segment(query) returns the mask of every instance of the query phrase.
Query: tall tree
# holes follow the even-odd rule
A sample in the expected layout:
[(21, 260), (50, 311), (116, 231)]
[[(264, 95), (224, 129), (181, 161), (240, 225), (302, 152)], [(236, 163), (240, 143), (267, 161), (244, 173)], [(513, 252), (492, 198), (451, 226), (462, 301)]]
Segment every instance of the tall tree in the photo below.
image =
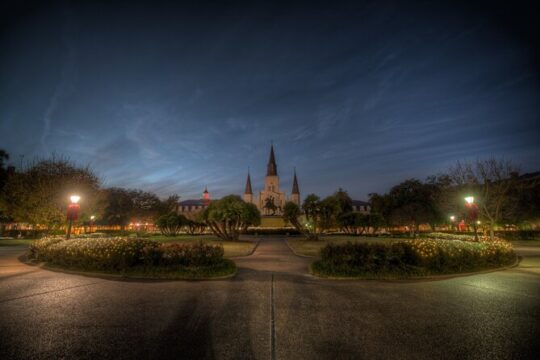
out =
[(107, 205), (106, 205), (103, 218), (104, 222), (110, 225), (116, 225), (121, 226), (123, 230), (131, 221), (142, 222), (153, 222), (161, 214), (163, 214), (163, 205), (159, 198), (154, 194), (140, 190), (136, 190), (119, 188), (110, 188), (106, 190)]
[[(381, 214), (389, 225), (405, 226), (409, 227), (412, 236), (415, 237), (418, 230), (419, 225), (425, 223), (434, 223), (439, 216), (435, 201), (436, 196), (435, 187), (430, 184), (426, 184), (416, 179), (409, 179), (393, 187), (388, 194), (383, 195), (375, 194), (370, 194), (370, 200), (374, 213)], [(380, 224), (381, 218), (375, 220)]]
[(66, 211), (70, 195), (75, 194), (81, 196), (81, 209), (79, 217), (81, 221), (89, 220), (90, 216), (101, 212), (103, 205), (99, 179), (88, 167), (79, 167), (65, 159), (53, 159), (39, 161), (23, 171), (14, 174), (10, 176), (5, 186), (4, 191), (8, 214), (19, 222), (44, 225), (48, 228), (55, 228), (65, 223)]
[(512, 191), (523, 185), (518, 176), (519, 171), (509, 160), (490, 158), (483, 160), (478, 160), (474, 162), (459, 162), (454, 166), (450, 168), (448, 174), (452, 180), (453, 184), (461, 191), (462, 197), (466, 195), (471, 195), (475, 197), (475, 202), (478, 206), (480, 217), (485, 224), (489, 227), (490, 237), (494, 239), (494, 227), (506, 217), (511, 217), (517, 210), (517, 204), (511, 197)]

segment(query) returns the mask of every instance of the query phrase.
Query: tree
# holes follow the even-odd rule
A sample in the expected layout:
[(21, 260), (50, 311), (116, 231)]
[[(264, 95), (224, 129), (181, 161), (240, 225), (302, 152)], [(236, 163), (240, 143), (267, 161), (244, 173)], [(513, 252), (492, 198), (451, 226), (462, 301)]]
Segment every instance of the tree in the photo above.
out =
[[(338, 217), (343, 213), (343, 209), (341, 206), (340, 199), (335, 195), (333, 196), (329, 196), (322, 200), (319, 204), (318, 222), (318, 226), (322, 233), (329, 229), (334, 228), (338, 225)], [(352, 210), (352, 204), (351, 207)]]
[(165, 215), (161, 215), (156, 221), (156, 226), (160, 229), (161, 233), (167, 236), (175, 236), (180, 232), (183, 227), (187, 225), (188, 221), (183, 215), (177, 214), (176, 212), (172, 212)]
[(161, 215), (165, 215), (170, 213), (172, 212), (176, 212), (178, 211), (179, 201), (180, 197), (176, 194), (170, 196), (166, 199), (162, 201), (161, 202), (161, 206), (159, 211)]
[(201, 214), (205, 222), (214, 234), (224, 240), (237, 240), (241, 231), (249, 226), (260, 224), (260, 214), (257, 208), (252, 204), (246, 203), (238, 195), (229, 195), (221, 199), (211, 202), (208, 207), (203, 210)]
[(198, 233), (203, 233), (206, 228), (207, 227), (202, 216), (202, 212), (195, 212), (193, 213), (187, 213), (184, 215), (186, 218), (187, 222), (186, 226), (186, 230), (190, 235), (194, 235)]
[(520, 176), (520, 186), (513, 187), (510, 194), (511, 200), (515, 205), (511, 212), (505, 214), (505, 218), (512, 223), (517, 224), (521, 227), (530, 227), (530, 221), (532, 221), (540, 219), (540, 172), (528, 174)]
[(435, 202), (435, 187), (429, 184), (425, 184), (418, 180), (414, 179), (409, 179), (393, 187), (388, 194), (383, 195), (375, 194), (370, 194), (370, 200), (374, 213), (382, 215), (382, 219), (374, 217), (372, 220), (380, 226), (383, 219), (390, 225), (407, 226), (410, 228), (411, 234), (415, 238), (419, 225), (425, 223), (432, 223), (439, 217)]
[(305, 235), (309, 235), (309, 233), (302, 222), (301, 223), (300, 217), (302, 216), (302, 212), (299, 206), (295, 203), (289, 201), (285, 203), (283, 214), (283, 219), (291, 224), (301, 233)]
[(371, 213), (376, 213), (380, 218), (379, 227), (384, 226), (391, 226), (390, 218), (390, 214), (392, 209), (392, 200), (388, 194), (381, 195), (376, 193), (369, 193), (369, 201), (370, 205)]
[(463, 201), (463, 196), (470, 195), (475, 196), (475, 202), (478, 206), (480, 217), (484, 223), (488, 226), (491, 240), (494, 238), (494, 229), (497, 224), (501, 222), (504, 218), (509, 218), (518, 211), (517, 202), (513, 201), (511, 195), (513, 191), (522, 185), (518, 176), (518, 169), (509, 161), (502, 159), (490, 158), (485, 160), (478, 160), (474, 162), (465, 163), (459, 162), (454, 166), (450, 168), (448, 174), (453, 183), (462, 194), (461, 201)]
[(131, 221), (144, 222), (151, 222), (163, 213), (163, 206), (159, 198), (154, 194), (140, 190), (134, 190), (119, 188), (108, 188), (106, 192), (107, 205), (106, 205), (103, 218), (105, 223), (112, 225), (116, 225), (121, 226), (123, 230)]
[(0, 235), (2, 234), (5, 228), (5, 223), (11, 220), (7, 213), (7, 203), (5, 199), (4, 189), (4, 185), (6, 184), (8, 177), (8, 170), (6, 166), (6, 163), (9, 158), (9, 154), (4, 150), (0, 149)]
[(4, 188), (5, 201), (8, 214), (16, 221), (45, 226), (49, 229), (57, 227), (65, 223), (66, 211), (70, 194), (77, 194), (81, 196), (81, 211), (78, 218), (82, 221), (88, 220), (91, 215), (97, 215), (101, 212), (103, 205), (103, 200), (98, 177), (87, 167), (79, 167), (65, 159), (54, 159), (38, 161), (24, 171), (18, 172), (10, 176)]
[(104, 222), (109, 225), (119, 225), (123, 230), (130, 222), (133, 209), (132, 195), (129, 190), (115, 187), (106, 190), (106, 195), (107, 203), (103, 217)]
[(341, 214), (338, 218), (338, 222), (340, 226), (342, 231), (348, 234), (354, 235), (363, 233), (368, 223), (367, 220), (367, 215), (359, 212), (351, 212), (353, 211)]
[(317, 240), (322, 233), (331, 228), (337, 225), (337, 217), (340, 212), (340, 203), (336, 196), (330, 196), (322, 200), (315, 194), (310, 194), (305, 198), (301, 209), (295, 204), (291, 202), (286, 203), (284, 210), (283, 218), (290, 223), (299, 231), (309, 239), (313, 240)]
[(337, 201), (339, 205), (339, 210), (340, 214), (348, 213), (353, 211), (353, 205), (352, 200), (346, 191), (341, 188), (338, 189), (338, 190), (333, 196)]
[(9, 159), (9, 155), (5, 150), (1, 149), (0, 150), (0, 191), (1, 191), (7, 180), (8, 173), (7, 166), (6, 164)]

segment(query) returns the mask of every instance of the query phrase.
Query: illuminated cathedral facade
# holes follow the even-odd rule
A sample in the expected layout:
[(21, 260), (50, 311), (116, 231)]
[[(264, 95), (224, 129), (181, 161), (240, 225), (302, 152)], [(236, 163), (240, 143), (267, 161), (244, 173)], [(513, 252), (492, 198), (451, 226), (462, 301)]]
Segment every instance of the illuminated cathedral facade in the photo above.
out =
[(248, 172), (243, 198), (245, 202), (252, 203), (257, 206), (262, 215), (271, 216), (275, 215), (278, 216), (283, 214), (283, 209), (287, 200), (300, 205), (300, 194), (296, 172), (294, 171), (292, 190), (289, 198), (284, 192), (280, 190), (279, 179), (273, 145), (271, 145), (270, 154), (267, 166), (267, 173), (264, 182), (264, 187), (258, 194), (254, 194), (252, 188), (250, 173)]

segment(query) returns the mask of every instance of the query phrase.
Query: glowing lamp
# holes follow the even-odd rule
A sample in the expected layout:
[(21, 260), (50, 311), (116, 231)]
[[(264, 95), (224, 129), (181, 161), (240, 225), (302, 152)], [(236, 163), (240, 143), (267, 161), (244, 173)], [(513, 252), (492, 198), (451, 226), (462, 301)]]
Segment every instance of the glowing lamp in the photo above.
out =
[(70, 196), (71, 203), (76, 204), (79, 202), (80, 198), (81, 197), (77, 195), (74, 195)]
[(472, 196), (467, 196), (466, 198), (465, 196), (465, 201), (470, 205), (474, 203), (474, 197)]
[(452, 222), (455, 221), (455, 217), (456, 216), (452, 215), (449, 217)]

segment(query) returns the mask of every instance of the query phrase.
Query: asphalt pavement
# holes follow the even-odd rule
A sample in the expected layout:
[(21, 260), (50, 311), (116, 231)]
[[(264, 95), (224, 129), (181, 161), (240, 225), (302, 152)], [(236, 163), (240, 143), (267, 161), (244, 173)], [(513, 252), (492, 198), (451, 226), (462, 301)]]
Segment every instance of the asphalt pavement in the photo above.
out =
[(19, 247), (0, 247), (0, 359), (158, 359), (162, 358), (183, 359), (510, 359), (538, 359), (540, 347), (540, 242), (519, 244), (516, 249), (523, 259), (519, 266), (507, 270), (441, 280), (398, 282), (368, 281), (334, 281), (315, 278), (306, 272), (310, 259), (293, 255), (283, 239), (264, 239), (251, 257), (235, 258), (240, 271), (233, 279), (213, 281), (131, 281), (96, 278), (50, 271), (21, 263), (18, 258), (26, 249)]

